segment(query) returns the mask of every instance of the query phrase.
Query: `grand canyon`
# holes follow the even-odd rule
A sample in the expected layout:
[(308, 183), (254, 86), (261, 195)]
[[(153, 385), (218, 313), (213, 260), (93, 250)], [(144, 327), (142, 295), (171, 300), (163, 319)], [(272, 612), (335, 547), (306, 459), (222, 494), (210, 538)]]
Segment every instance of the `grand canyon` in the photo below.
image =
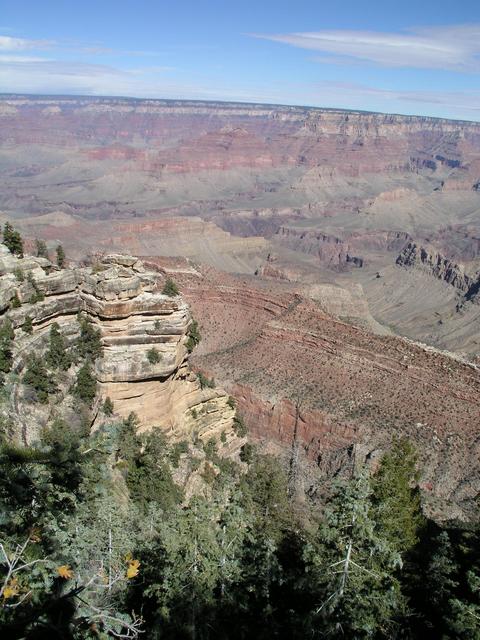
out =
[(423, 463), (422, 485), (427, 510), (438, 518), (461, 518), (470, 512), (480, 489), (478, 418), (480, 414), (480, 123), (410, 116), (255, 104), (69, 97), (3, 96), (0, 101), (0, 220), (13, 222), (33, 248), (34, 239), (42, 239), (52, 248), (61, 242), (70, 260), (79, 261), (113, 252), (137, 255), (157, 273), (174, 277), (201, 327), (203, 341), (192, 359), (195, 366), (213, 376), (237, 399), (254, 440), (287, 459), (297, 439), (301, 444), (303, 490), (316, 492), (319, 478), (349, 468), (354, 458), (375, 461), (395, 434), (407, 435), (418, 444)]

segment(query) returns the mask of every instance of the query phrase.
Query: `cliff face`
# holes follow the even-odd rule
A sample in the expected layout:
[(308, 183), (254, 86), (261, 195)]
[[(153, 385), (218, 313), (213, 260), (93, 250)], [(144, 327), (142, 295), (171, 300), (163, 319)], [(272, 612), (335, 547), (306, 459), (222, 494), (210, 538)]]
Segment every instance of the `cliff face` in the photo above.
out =
[[(80, 312), (100, 331), (104, 357), (96, 359), (94, 374), (98, 382), (98, 394), (93, 410), (93, 420), (102, 401), (108, 396), (113, 402), (116, 415), (126, 418), (133, 410), (138, 416), (140, 429), (160, 428), (174, 440), (179, 440), (196, 432), (201, 439), (217, 438), (224, 430), (230, 443), (238, 449), (239, 443), (232, 430), (234, 411), (227, 403), (228, 397), (221, 389), (201, 389), (196, 376), (189, 368), (185, 342), (191, 318), (188, 306), (180, 296), (168, 297), (160, 292), (158, 274), (146, 271), (142, 263), (132, 256), (109, 255), (92, 267), (58, 270), (45, 258), (15, 258), (0, 244), (0, 322), (8, 315), (15, 331), (13, 369), (18, 374), (24, 370), (27, 356), (32, 353), (41, 353), (47, 346), (51, 325), (56, 322), (71, 344), (79, 337), (79, 326), (76, 316)], [(9, 410), (23, 425), (23, 439), (28, 442), (56, 410), (50, 406), (44, 410), (24, 400), (22, 385), (13, 384)], [(151, 364), (146, 353), (154, 347), (158, 353), (158, 363)], [(33, 329), (30, 335), (23, 328), (28, 315), (32, 320)], [(44, 299), (33, 303), (30, 296), (38, 291)]]
[(420, 269), (426, 273), (453, 286), (462, 293), (466, 301), (479, 302), (478, 292), (480, 287), (480, 276), (474, 277), (465, 273), (464, 266), (453, 262), (432, 249), (417, 245), (413, 242), (409, 242), (405, 247), (396, 260), (396, 264), (403, 267)]
[(326, 314), (318, 305), (296, 293), (295, 284), (284, 281), (264, 282), (251, 278), (227, 276), (211, 269), (183, 270), (178, 266), (163, 267), (175, 273), (201, 327), (204, 338), (193, 360), (223, 385), (236, 399), (253, 437), (267, 449), (290, 460), (293, 448), (297, 445), (302, 488), (308, 491), (320, 491), (325, 478), (351, 470), (353, 465), (378, 458), (395, 437), (406, 436), (414, 443), (420, 457), (421, 479), (425, 508), (434, 518), (469, 517), (480, 489), (479, 464), (478, 417), (480, 409), (480, 373), (478, 368), (453, 355), (398, 337), (376, 335)]

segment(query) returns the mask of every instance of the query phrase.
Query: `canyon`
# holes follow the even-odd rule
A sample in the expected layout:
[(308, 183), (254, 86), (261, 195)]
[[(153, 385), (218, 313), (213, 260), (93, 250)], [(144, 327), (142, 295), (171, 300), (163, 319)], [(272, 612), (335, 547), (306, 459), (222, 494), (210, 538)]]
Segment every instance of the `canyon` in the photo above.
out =
[[(203, 340), (192, 356), (193, 367), (216, 379), (236, 400), (254, 441), (288, 461), (299, 459), (298, 484), (304, 494), (322, 492), (322, 481), (366, 461), (373, 465), (395, 436), (407, 435), (418, 448), (422, 469), (421, 486), (426, 512), (436, 519), (470, 519), (480, 487), (478, 418), (480, 414), (480, 123), (420, 117), (272, 105), (102, 98), (4, 95), (0, 99), (0, 221), (12, 220), (32, 249), (34, 238), (44, 239), (50, 252), (61, 242), (77, 275), (69, 277), (73, 290), (61, 290), (56, 273), (37, 275), (49, 306), (32, 335), (45, 336), (50, 322), (67, 308), (70, 320), (81, 309), (100, 325), (106, 354), (96, 373), (103, 396), (109, 395), (122, 416), (138, 411), (144, 428), (160, 425), (171, 434), (193, 431), (192, 408), (211, 405), (211, 430), (218, 435), (233, 418), (224, 392), (198, 388), (197, 377), (187, 368), (184, 344), (190, 313), (183, 300), (163, 298), (158, 288), (167, 276), (175, 280), (200, 326)], [(153, 371), (144, 356), (154, 343), (162, 353), (162, 360)], [(163, 324), (158, 336), (152, 328), (155, 317)], [(139, 255), (121, 263), (118, 254)], [(99, 263), (102, 270), (93, 274), (91, 265)]]

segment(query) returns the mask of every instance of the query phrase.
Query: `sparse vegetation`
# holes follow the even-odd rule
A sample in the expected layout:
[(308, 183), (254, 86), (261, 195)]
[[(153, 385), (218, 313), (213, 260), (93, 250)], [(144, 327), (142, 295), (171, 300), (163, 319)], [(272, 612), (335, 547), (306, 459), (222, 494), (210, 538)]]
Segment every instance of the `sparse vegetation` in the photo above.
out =
[(23, 257), (23, 241), (21, 236), (19, 232), (14, 229), (10, 222), (6, 222), (4, 226), (3, 233), (3, 242), (10, 252), (15, 255), (19, 257)]
[(171, 278), (167, 278), (167, 279), (162, 290), (162, 294), (170, 297), (174, 297), (179, 295), (179, 290), (176, 284)]
[(57, 391), (57, 385), (53, 377), (48, 371), (42, 358), (41, 358), (32, 353), (28, 359), (26, 371), (23, 377), (23, 383), (27, 385), (34, 390), (38, 402), (42, 404), (48, 403), (50, 395), (51, 395)]
[(158, 364), (162, 360), (162, 356), (160, 352), (154, 347), (153, 347), (148, 350), (147, 355), (148, 362), (152, 365)]
[(35, 304), (44, 300), (45, 297), (43, 292), (39, 289), (38, 285), (35, 280), (32, 272), (28, 272), (27, 279), (34, 291), (30, 297), (28, 301), (31, 304)]
[(56, 258), (57, 266), (62, 269), (65, 267), (66, 259), (65, 250), (64, 252), (63, 246), (59, 244), (56, 249)]
[(200, 343), (201, 337), (197, 321), (192, 320), (187, 335), (186, 347), (189, 353), (191, 353), (195, 347)]
[(15, 267), (14, 271), (13, 272), (17, 280), (22, 283), (24, 282), (25, 278), (23, 270), (19, 267)]
[(102, 357), (103, 353), (103, 349), (100, 330), (94, 328), (91, 322), (89, 322), (87, 318), (80, 314), (78, 314), (77, 319), (80, 325), (80, 336), (76, 348), (77, 353), (80, 358), (87, 358), (94, 362), (98, 357)]
[(21, 307), (21, 302), (16, 291), (12, 299), (11, 297), (10, 304), (10, 308), (12, 309), (16, 309)]
[(35, 253), (37, 257), (42, 257), (48, 259), (48, 257), (49, 259), (47, 246), (44, 240), (40, 239), (36, 239), (35, 242)]
[(73, 388), (73, 395), (75, 396), (87, 404), (87, 406), (91, 407), (96, 395), (97, 382), (94, 376), (93, 377), (90, 361), (87, 360), (79, 370), (77, 376), (75, 384)]
[(114, 409), (114, 405), (110, 397), (106, 397), (106, 398), (103, 404), (102, 410), (105, 415), (109, 417), (113, 415)]
[(212, 378), (210, 379), (201, 372), (197, 372), (197, 378), (200, 384), (201, 389), (208, 388), (215, 388), (215, 380)]
[(22, 326), (22, 330), (26, 333), (28, 334), (32, 334), (33, 330), (33, 321), (31, 316), (27, 315)]
[(46, 361), (48, 366), (53, 369), (60, 369), (64, 371), (68, 370), (71, 366), (72, 362), (67, 343), (60, 331), (59, 325), (56, 322), (51, 325), (49, 337), (49, 348), (46, 354)]
[(234, 418), (233, 425), (234, 430), (237, 436), (241, 438), (246, 437), (248, 430), (246, 425), (243, 419), (240, 415), (236, 414)]

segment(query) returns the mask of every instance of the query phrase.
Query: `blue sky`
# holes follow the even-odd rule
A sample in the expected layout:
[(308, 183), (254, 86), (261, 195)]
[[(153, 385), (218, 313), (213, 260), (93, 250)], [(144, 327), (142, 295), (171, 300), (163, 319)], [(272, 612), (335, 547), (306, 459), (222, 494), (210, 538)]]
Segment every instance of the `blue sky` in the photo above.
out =
[(111, 95), (281, 103), (372, 110), (480, 120), (480, 7), (472, 0), (434, 0), (366, 2), (345, 0), (274, 0), (211, 1), (151, 0), (0, 0), (0, 92)]

